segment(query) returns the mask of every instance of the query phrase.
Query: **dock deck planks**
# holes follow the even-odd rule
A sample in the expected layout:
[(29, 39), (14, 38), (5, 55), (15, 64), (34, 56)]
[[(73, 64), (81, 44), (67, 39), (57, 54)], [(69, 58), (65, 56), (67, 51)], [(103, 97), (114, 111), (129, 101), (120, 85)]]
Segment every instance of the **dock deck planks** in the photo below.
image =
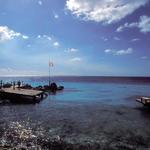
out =
[(30, 89), (25, 89), (17, 88), (13, 89), (12, 87), (10, 88), (4, 88), (0, 90), (0, 93), (5, 93), (19, 95), (25, 96), (29, 96), (33, 97), (43, 94), (43, 91), (34, 90)]

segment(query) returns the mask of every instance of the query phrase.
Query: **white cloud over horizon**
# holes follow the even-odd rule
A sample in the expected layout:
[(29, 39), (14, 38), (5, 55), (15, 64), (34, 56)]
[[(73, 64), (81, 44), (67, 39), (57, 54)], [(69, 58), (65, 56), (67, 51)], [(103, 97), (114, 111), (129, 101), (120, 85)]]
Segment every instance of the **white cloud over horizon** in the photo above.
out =
[(1, 42), (14, 39), (14, 38), (21, 37), (23, 39), (28, 39), (29, 37), (18, 32), (16, 32), (10, 29), (6, 26), (0, 26), (0, 42)]
[(107, 54), (118, 55), (116, 56), (123, 55), (132, 54), (133, 53), (133, 49), (131, 48), (126, 49), (124, 50), (125, 49), (119, 50), (107, 49), (103, 51)]
[(8, 67), (9, 68), (0, 68), (0, 76), (35, 76), (46, 75), (46, 73), (44, 72), (42, 72), (34, 70), (30, 70), (16, 69)]
[(82, 61), (82, 58), (78, 57), (75, 57), (69, 60), (71, 62), (78, 62)]
[(146, 5), (149, 0), (131, 0), (133, 1), (125, 0), (92, 0), (94, 1), (88, 0), (67, 0), (66, 3), (66, 8), (74, 15), (83, 20), (93, 21), (98, 22), (102, 22), (108, 24), (118, 21), (124, 18), (128, 15), (133, 13), (134, 11), (142, 6)]
[(136, 22), (128, 23), (128, 22), (123, 25), (119, 26), (116, 30), (116, 32), (121, 32), (127, 28), (138, 28), (139, 29), (141, 33), (145, 33), (150, 32), (150, 17), (148, 16), (143, 15), (145, 16), (140, 16), (140, 18), (138, 22)]

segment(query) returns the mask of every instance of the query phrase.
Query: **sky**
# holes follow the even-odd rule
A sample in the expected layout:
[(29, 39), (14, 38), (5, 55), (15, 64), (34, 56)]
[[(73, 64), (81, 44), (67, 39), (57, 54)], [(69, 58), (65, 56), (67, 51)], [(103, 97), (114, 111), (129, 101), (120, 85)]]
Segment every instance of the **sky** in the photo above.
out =
[(45, 75), (49, 75), (49, 60), (54, 65), (50, 67), (51, 75), (67, 75), (100, 76), (150, 76), (150, 0), (14, 0), (16, 1), (8, 0), (0, 0), (0, 76), (4, 76)]

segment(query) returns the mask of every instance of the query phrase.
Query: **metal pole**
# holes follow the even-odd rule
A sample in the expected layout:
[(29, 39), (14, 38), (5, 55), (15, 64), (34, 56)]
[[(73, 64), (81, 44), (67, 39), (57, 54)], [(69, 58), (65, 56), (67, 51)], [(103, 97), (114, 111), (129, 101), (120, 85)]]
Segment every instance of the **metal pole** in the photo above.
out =
[(50, 85), (50, 59), (49, 61), (49, 87)]

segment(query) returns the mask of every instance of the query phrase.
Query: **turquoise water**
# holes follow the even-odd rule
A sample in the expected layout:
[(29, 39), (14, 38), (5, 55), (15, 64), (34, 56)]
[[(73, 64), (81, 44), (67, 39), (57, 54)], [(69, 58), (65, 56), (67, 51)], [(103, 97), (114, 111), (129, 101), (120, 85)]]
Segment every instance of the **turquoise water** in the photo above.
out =
[[(115, 105), (126, 105), (131, 106), (136, 105), (135, 99), (138, 97), (143, 96), (150, 96), (150, 78), (146, 78), (120, 77), (55, 77), (51, 78), (51, 80), (59, 85), (63, 85), (65, 87), (64, 91), (60, 92), (58, 92), (54, 95), (50, 94), (48, 98), (42, 102), (46, 104), (49, 99), (53, 102), (57, 103), (99, 103)], [(4, 81), (7, 82), (20, 80), (26, 83), (30, 84), (35, 87), (39, 85), (45, 85), (49, 82), (47, 77), (22, 77), (20, 78), (18, 77), (14, 78), (8, 77), (6, 78), (0, 78)]]

